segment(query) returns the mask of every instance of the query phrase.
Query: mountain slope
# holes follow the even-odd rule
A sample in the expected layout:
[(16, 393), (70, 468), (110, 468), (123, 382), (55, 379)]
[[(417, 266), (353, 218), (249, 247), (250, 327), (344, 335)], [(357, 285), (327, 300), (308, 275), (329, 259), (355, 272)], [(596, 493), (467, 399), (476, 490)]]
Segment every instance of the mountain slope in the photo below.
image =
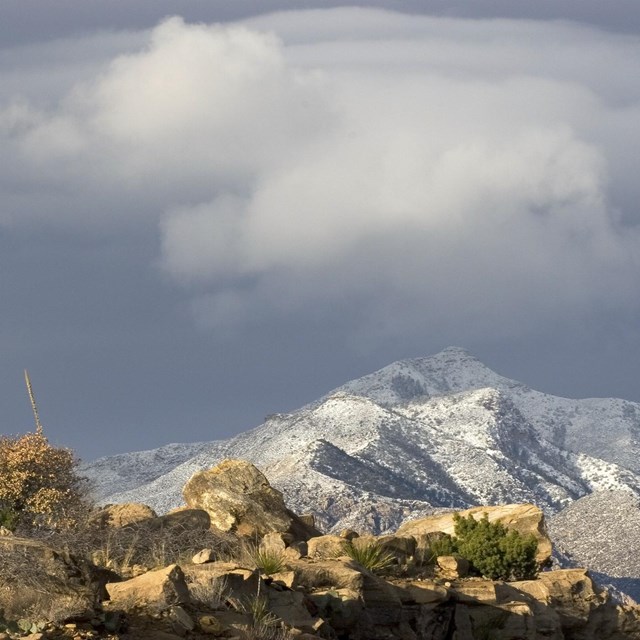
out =
[(168, 445), (157, 450), (104, 458), (85, 466), (85, 473), (93, 479), (98, 497), (105, 502), (142, 501), (162, 512), (181, 504), (181, 487), (195, 471), (210, 467), (225, 458), (243, 458), (261, 468), (295, 511), (314, 512), (325, 529), (349, 527), (380, 532), (397, 527), (403, 519), (440, 507), (457, 507), (508, 502), (535, 502), (551, 514), (594, 490), (621, 489), (640, 493), (639, 462), (632, 456), (638, 450), (634, 435), (640, 427), (640, 406), (620, 400), (570, 400), (542, 394), (499, 375), (459, 348), (450, 348), (432, 357), (401, 361), (338, 388), (321, 399), (290, 414), (272, 414), (263, 425), (225, 441), (187, 445)]

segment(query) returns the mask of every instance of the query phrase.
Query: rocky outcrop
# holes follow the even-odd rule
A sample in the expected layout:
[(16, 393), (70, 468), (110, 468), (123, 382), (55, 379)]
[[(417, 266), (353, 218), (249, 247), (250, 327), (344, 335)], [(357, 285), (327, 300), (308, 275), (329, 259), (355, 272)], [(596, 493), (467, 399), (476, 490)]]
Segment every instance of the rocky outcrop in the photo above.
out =
[(251, 538), (260, 537), (270, 532), (290, 532), (296, 539), (305, 540), (320, 533), (286, 508), (281, 492), (271, 487), (265, 476), (253, 464), (240, 460), (225, 460), (215, 467), (194, 474), (184, 487), (183, 494), (185, 501), (189, 507), (206, 511), (211, 519), (211, 526), (223, 532), (231, 532)]
[(486, 513), (490, 522), (499, 521), (509, 529), (513, 529), (522, 534), (533, 534), (538, 541), (538, 547), (536, 559), (541, 566), (545, 566), (549, 563), (552, 552), (552, 543), (546, 531), (544, 516), (540, 508), (531, 504), (512, 504), (508, 505), (476, 507), (462, 511), (437, 514), (407, 522), (400, 526), (397, 533), (400, 536), (412, 536), (417, 537), (439, 532), (454, 535), (454, 514), (458, 513), (465, 518), (471, 515), (478, 520)]

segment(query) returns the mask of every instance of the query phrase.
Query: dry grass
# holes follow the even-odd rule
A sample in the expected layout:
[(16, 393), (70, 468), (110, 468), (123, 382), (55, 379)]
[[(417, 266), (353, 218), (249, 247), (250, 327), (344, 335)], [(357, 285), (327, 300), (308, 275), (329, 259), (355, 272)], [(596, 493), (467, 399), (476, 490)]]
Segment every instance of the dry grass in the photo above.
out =
[(194, 554), (205, 548), (211, 548), (220, 556), (226, 555), (237, 544), (235, 538), (218, 534), (210, 530), (197, 530), (186, 527), (174, 526), (163, 528), (154, 528), (133, 525), (120, 528), (89, 526), (56, 533), (46, 539), (48, 543), (90, 560), (97, 565), (114, 571), (125, 577), (129, 577), (136, 566), (146, 569), (156, 569), (175, 563), (189, 562)]
[(201, 606), (210, 609), (219, 609), (224, 608), (228, 595), (226, 582), (224, 578), (208, 576), (204, 574), (194, 576), (188, 586), (192, 602), (197, 606)]
[(27, 548), (15, 548), (4, 545), (0, 550), (0, 608), (6, 621), (25, 619), (34, 623), (44, 621), (58, 623), (83, 615), (93, 610), (95, 597), (90, 590), (81, 586), (72, 586), (62, 567), (53, 563), (42, 564), (36, 561)]

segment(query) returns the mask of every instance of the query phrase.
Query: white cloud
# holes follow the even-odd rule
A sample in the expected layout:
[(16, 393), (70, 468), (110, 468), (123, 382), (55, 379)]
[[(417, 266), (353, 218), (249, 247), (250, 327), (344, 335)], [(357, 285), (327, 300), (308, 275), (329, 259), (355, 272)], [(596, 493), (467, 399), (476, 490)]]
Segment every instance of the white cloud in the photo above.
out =
[(359, 308), (352, 331), (383, 336), (424, 332), (425, 326), (471, 335), (526, 332), (544, 323), (567, 322), (598, 309), (632, 305), (638, 273), (638, 237), (634, 227), (620, 224), (637, 221), (637, 210), (629, 207), (640, 190), (629, 162), (639, 141), (640, 91), (632, 81), (639, 41), (570, 25), (507, 21), (464, 21), (401, 16), (374, 10), (340, 10), (280, 14), (229, 27), (185, 24), (180, 18), (169, 19), (152, 31), (144, 48), (114, 58), (95, 76), (62, 95), (54, 109), (36, 108), (26, 101), (8, 104), (0, 114), (0, 134), (7, 145), (3, 163), (14, 164), (35, 186), (42, 180), (65, 193), (66, 211), (48, 225), (83, 217), (92, 198), (100, 199), (93, 216), (104, 221), (143, 218), (160, 230), (161, 260), (166, 273), (193, 290), (197, 320), (203, 325), (233, 325), (264, 314), (305, 314), (321, 306), (341, 312), (348, 304)]

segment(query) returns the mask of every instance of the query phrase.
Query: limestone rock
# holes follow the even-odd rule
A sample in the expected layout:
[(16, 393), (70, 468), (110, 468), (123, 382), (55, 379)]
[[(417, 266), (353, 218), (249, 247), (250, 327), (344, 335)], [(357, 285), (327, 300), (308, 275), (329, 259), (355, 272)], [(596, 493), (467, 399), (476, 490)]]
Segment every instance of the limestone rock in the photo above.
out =
[(305, 539), (317, 533), (294, 514), (287, 509), (281, 493), (270, 486), (265, 476), (253, 465), (245, 461), (228, 459), (208, 470), (195, 473), (185, 485), (183, 489), (183, 495), (188, 507), (205, 510), (210, 517), (211, 526), (225, 532), (235, 532), (240, 535), (251, 537), (261, 537), (270, 532), (291, 532), (296, 539)]
[[(549, 563), (552, 551), (552, 545), (546, 531), (543, 514), (540, 508), (531, 504), (512, 504), (508, 505), (476, 507), (458, 512), (463, 518), (472, 515), (479, 520), (486, 512), (490, 522), (499, 521), (509, 529), (513, 529), (523, 534), (532, 534), (538, 539), (538, 547), (536, 559), (543, 567)], [(418, 536), (438, 531), (454, 535), (454, 512), (438, 514), (415, 520), (406, 522), (398, 529), (397, 535), (412, 536)]]
[(189, 593), (183, 572), (179, 566), (174, 564), (159, 570), (151, 571), (139, 576), (123, 582), (107, 584), (107, 590), (112, 603), (125, 609), (133, 607), (146, 607), (151, 606), (159, 608), (165, 608), (175, 604), (185, 603), (189, 602)]

